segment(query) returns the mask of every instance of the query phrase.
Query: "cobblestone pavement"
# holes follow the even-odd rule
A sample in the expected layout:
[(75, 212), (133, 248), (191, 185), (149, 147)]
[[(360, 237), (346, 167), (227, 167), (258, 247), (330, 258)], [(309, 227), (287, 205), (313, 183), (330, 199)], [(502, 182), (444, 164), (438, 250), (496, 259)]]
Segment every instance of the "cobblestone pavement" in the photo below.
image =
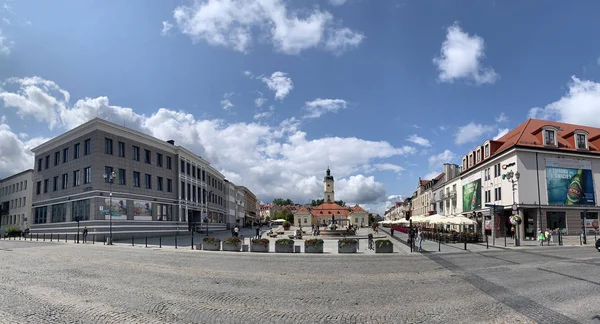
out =
[(134, 247), (123, 245), (105, 246), (101, 244), (46, 243), (1, 240), (0, 248), (0, 323), (405, 323), (594, 323), (594, 316), (600, 315), (599, 273), (600, 254), (592, 248), (566, 247), (555, 249), (465, 251), (441, 253), (400, 253), (388, 255), (296, 255), (198, 251), (187, 249), (166, 249)]

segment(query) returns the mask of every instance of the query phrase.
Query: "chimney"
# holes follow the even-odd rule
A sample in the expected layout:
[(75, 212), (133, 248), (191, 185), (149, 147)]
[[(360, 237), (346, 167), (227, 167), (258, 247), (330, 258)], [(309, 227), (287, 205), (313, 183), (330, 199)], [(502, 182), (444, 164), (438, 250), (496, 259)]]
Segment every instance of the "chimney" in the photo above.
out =
[(174, 140), (167, 140), (167, 144), (168, 143), (172, 145), (174, 145), (175, 141), (174, 143)]

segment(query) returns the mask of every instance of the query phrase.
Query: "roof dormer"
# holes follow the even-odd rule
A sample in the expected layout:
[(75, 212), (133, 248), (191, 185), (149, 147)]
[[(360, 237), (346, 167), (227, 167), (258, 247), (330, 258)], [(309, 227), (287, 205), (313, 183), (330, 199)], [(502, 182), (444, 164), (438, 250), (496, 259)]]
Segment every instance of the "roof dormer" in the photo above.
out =
[(589, 150), (589, 144), (588, 137), (589, 139), (589, 134), (588, 132), (584, 130), (579, 129), (574, 131), (574, 140), (576, 149), (581, 150)]
[(481, 162), (482, 160), (482, 146), (477, 146), (476, 151), (475, 149), (476, 155), (476, 162), (477, 164)]
[(467, 157), (465, 154), (462, 158), (462, 170), (466, 170), (468, 168), (467, 161)]
[(468, 157), (468, 167), (471, 168), (474, 164), (474, 151), (470, 151), (472, 152), (469, 152)]
[(554, 126), (548, 125), (542, 127), (542, 137), (544, 146), (552, 146), (557, 147), (558, 145), (558, 128)]
[(489, 140), (488, 140), (484, 142), (483, 149), (483, 159), (486, 159), (490, 157), (491, 153), (491, 144)]

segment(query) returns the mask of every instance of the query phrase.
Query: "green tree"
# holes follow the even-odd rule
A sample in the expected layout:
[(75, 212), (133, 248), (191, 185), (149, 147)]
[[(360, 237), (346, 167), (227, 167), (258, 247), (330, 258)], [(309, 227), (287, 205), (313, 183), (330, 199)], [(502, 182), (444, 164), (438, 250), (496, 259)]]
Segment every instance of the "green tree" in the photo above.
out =
[(283, 219), (293, 224), (294, 222), (294, 216), (292, 212), (289, 209), (283, 208), (274, 213), (273, 220)]
[(294, 202), (291, 200), (289, 199), (277, 198), (273, 200), (273, 203), (280, 206), (287, 206), (294, 205)]
[[(316, 206), (320, 205), (320, 204), (324, 203), (324, 199), (315, 199), (311, 201), (311, 206), (315, 207)], [(346, 204), (343, 200), (339, 200), (334, 202), (340, 206), (345, 207), (346, 205)]]
[(346, 205), (346, 203), (342, 200), (338, 200), (340, 201), (336, 201), (334, 202), (340, 206), (345, 207)]
[(368, 218), (369, 224), (373, 224), (371, 223), (375, 222), (375, 218), (373, 214), (371, 213), (369, 213)]

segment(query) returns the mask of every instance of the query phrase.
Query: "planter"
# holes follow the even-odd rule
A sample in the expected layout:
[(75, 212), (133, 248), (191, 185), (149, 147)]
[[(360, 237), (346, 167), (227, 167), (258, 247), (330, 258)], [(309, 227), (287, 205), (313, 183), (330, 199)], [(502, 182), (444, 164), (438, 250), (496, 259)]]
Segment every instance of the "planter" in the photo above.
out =
[(233, 251), (237, 252), (241, 251), (241, 242), (234, 245), (223, 242), (222, 246), (222, 250), (225, 251)]
[(250, 251), (253, 252), (269, 252), (269, 244), (251, 244), (250, 247)]
[(278, 253), (293, 253), (294, 245), (289, 245), (275, 244), (275, 252)]
[(377, 245), (375, 245), (375, 253), (393, 253), (393, 246), (392, 244), (390, 245), (383, 245), (380, 247)]
[(353, 244), (347, 244), (343, 246), (339, 246), (338, 244), (338, 253), (357, 253), (357, 244), (355, 243)]
[(202, 244), (202, 248), (203, 250), (212, 251), (220, 251), (220, 240), (219, 242), (211, 243), (206, 243), (206, 242)]
[(305, 245), (305, 253), (323, 253), (323, 244), (320, 244), (315, 246), (313, 245)]
[(290, 226), (283, 226), (283, 229), (286, 231), (290, 229)]

